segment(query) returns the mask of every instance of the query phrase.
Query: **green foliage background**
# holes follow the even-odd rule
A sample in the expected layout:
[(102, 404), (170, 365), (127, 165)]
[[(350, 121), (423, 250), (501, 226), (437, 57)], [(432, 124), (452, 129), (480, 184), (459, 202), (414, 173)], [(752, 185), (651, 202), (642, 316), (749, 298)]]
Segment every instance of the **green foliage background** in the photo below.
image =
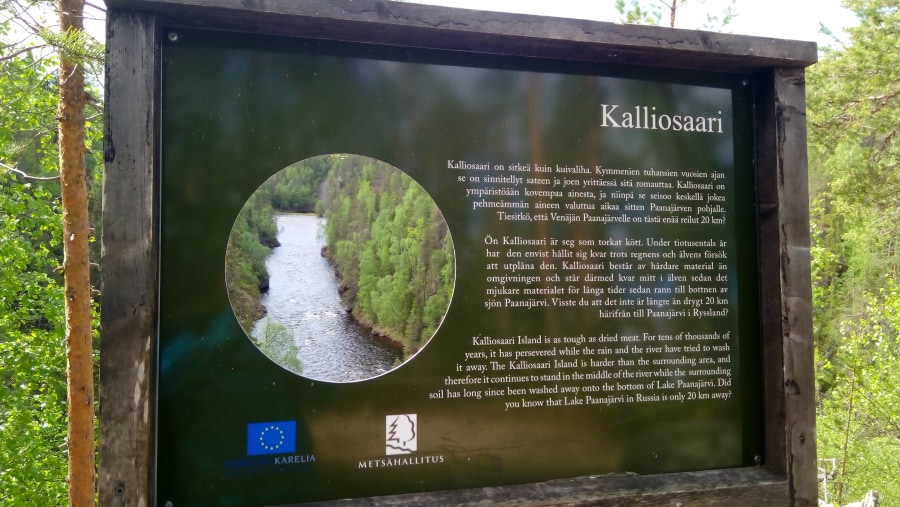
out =
[(66, 500), (65, 476), (67, 463), (65, 453), (66, 423), (65, 351), (62, 339), (64, 332), (63, 292), (58, 272), (60, 262), (57, 252), (61, 237), (58, 201), (51, 192), (38, 185), (24, 184), (11, 174), (0, 175), (0, 257), (4, 266), (0, 271), (0, 429), (0, 505), (63, 505)]
[[(52, 2), (0, 2), (0, 505), (21, 506), (50, 506), (67, 504), (66, 469), (66, 369), (64, 307), (61, 267), (62, 253), (62, 212), (59, 196), (56, 110), (58, 101), (57, 52), (84, 49), (78, 59), (86, 64), (102, 61), (102, 53), (82, 35), (64, 37), (53, 34), (50, 28), (21, 24), (24, 7), (37, 20), (39, 8), (52, 17)], [(102, 109), (92, 102), (87, 112), (86, 157), (92, 201), (90, 215), (99, 238), (100, 210), (101, 125), (98, 121)], [(92, 244), (92, 257), (99, 260), (99, 243)], [(99, 287), (99, 270), (94, 270), (92, 283)], [(93, 86), (91, 92), (94, 97), (102, 96)], [(39, 33), (29, 32), (29, 28), (40, 28)]]
[(810, 69), (807, 77), (810, 172), (813, 244), (814, 308), (818, 395), (818, 452), (823, 473), (829, 474), (828, 501), (840, 504), (860, 500), (870, 488), (880, 492), (882, 505), (900, 505), (900, 379), (898, 372), (900, 320), (900, 302), (898, 282), (900, 227), (900, 50), (900, 3), (896, 0), (845, 0), (844, 4), (859, 17), (860, 26), (849, 30), (849, 42), (825, 49), (819, 63)]
[[(66, 503), (66, 415), (64, 297), (60, 270), (62, 255), (62, 228), (59, 192), (56, 138), (57, 77), (55, 56), (34, 49), (0, 61), (0, 234), (0, 397), (0, 505), (31, 506), (62, 505)], [(86, 158), (92, 179), (89, 183), (93, 200), (91, 212), (92, 222), (98, 229), (100, 221), (100, 124), (89, 121), (87, 144), (90, 150)], [(5, 42), (9, 36), (0, 22), (0, 36)], [(99, 259), (99, 244), (94, 242), (92, 256)], [(99, 271), (94, 272), (94, 283), (98, 285)], [(87, 111), (96, 118), (100, 111)]]

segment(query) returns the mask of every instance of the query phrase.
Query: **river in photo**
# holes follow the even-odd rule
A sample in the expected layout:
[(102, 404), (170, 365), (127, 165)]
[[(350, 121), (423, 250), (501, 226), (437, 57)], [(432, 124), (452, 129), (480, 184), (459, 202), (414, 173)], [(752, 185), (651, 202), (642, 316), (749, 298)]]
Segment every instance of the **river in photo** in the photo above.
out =
[[(280, 246), (274, 248), (266, 263), (270, 278), (270, 288), (260, 301), (268, 309), (267, 318), (282, 324), (292, 332), (299, 349), (303, 376), (313, 379), (334, 382), (346, 382), (368, 379), (389, 371), (399, 356), (399, 352), (379, 342), (343, 308), (338, 290), (339, 282), (330, 263), (320, 254), (325, 240), (320, 238), (319, 231), (324, 224), (324, 219), (312, 214), (275, 214)], [(253, 329), (255, 336), (262, 321), (258, 321)]]

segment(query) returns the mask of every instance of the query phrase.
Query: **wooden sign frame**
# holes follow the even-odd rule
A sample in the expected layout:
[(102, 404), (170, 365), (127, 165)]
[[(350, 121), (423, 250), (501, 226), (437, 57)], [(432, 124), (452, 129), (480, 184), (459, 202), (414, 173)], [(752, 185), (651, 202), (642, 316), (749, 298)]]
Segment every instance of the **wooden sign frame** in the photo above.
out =
[(488, 54), (631, 65), (659, 69), (750, 74), (754, 80), (760, 328), (762, 346), (765, 459), (757, 467), (649, 475), (619, 474), (516, 485), (375, 497), (359, 500), (364, 505), (432, 504), (438, 505), (490, 503), (494, 505), (813, 505), (817, 502), (814, 393), (804, 75), (804, 68), (816, 62), (816, 44), (694, 31), (462, 10), (374, 0), (108, 0), (105, 165), (103, 201), (103, 254), (99, 505), (161, 505), (153, 496), (154, 438), (160, 233), (159, 198), (159, 39), (172, 27), (200, 28)]

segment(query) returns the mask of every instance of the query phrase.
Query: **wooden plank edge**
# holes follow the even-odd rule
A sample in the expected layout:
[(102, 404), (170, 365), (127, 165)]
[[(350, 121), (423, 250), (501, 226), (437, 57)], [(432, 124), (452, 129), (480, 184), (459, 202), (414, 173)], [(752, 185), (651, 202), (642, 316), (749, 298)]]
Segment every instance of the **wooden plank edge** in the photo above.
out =
[(429, 48), (615, 63), (742, 72), (773, 66), (804, 67), (816, 62), (817, 51), (815, 42), (794, 41), (691, 30), (471, 10), (376, 0), (313, 0), (301, 2), (281, 0), (109, 0), (113, 7), (154, 11), (176, 25), (317, 38), (330, 38), (360, 42), (425, 47)]
[(154, 15), (113, 11), (107, 15), (107, 63), (104, 154), (102, 264), (99, 425), (100, 429), (98, 484), (100, 506), (148, 506), (152, 481), (151, 471), (153, 439), (156, 303), (158, 239), (155, 228), (154, 169), (155, 150), (154, 121), (155, 72)]
[(674, 505), (706, 506), (737, 505), (744, 507), (783, 505), (788, 503), (789, 489), (785, 480), (762, 467), (650, 475), (631, 474), (585, 477), (528, 484), (430, 492), (424, 493), (307, 503), (301, 505), (309, 507), (398, 507), (407, 505), (528, 506), (580, 507), (585, 506), (608, 507), (625, 505), (639, 507), (670, 507)]

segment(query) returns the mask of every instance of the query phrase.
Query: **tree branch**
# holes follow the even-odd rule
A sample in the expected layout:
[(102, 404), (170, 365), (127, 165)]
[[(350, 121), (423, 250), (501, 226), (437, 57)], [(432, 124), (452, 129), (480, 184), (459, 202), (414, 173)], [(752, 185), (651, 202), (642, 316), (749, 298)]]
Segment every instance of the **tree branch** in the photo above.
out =
[(34, 34), (39, 36), (41, 32), (40, 24), (31, 14), (27, 6), (21, 6), (18, 2), (14, 2), (15, 6), (10, 4), (11, 10), (16, 21), (22, 24), (26, 29)]
[(0, 56), (0, 62), (15, 59), (18, 55), (37, 49), (41, 49), (47, 46), (45, 43), (40, 45), (32, 46), (25, 48), (23, 48), (8, 55)]
[(106, 10), (105, 6), (101, 6), (87, 1), (86, 0), (85, 5), (102, 12), (106, 12)]
[(868, 100), (880, 102), (882, 107), (885, 106), (888, 101), (899, 96), (900, 96), (900, 89), (899, 89), (892, 92), (879, 95), (868, 96)]
[(59, 179), (60, 176), (41, 177), (35, 176), (30, 175), (12, 166), (10, 166), (0, 161), (0, 167), (8, 171), (19, 175), (27, 179), (36, 180), (54, 180)]

